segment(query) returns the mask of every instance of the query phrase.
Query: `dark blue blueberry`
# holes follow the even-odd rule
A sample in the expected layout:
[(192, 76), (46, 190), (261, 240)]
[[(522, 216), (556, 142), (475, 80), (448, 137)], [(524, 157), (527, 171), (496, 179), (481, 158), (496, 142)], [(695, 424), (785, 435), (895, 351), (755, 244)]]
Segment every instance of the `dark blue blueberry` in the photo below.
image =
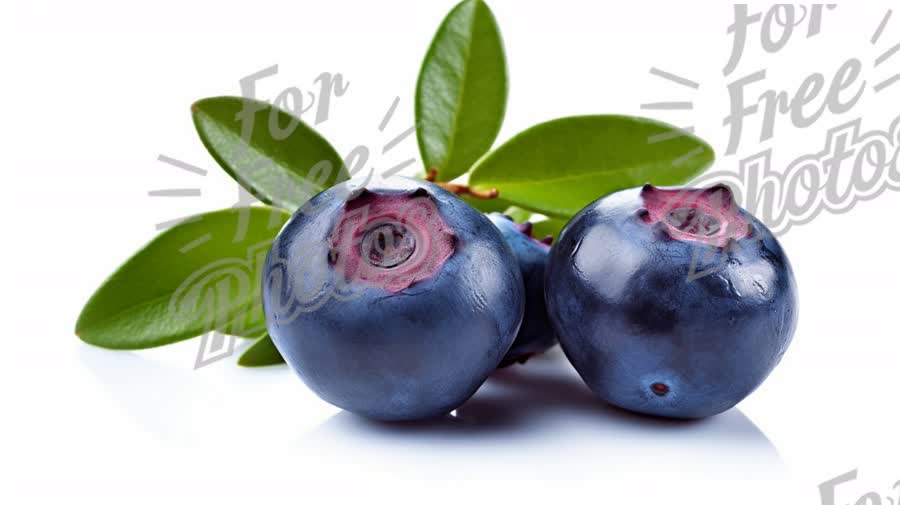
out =
[(614, 193), (589, 205), (569, 222), (551, 253), (546, 276), (546, 299), (550, 316), (566, 355), (591, 389), (609, 403), (636, 412), (676, 418), (701, 418), (727, 411), (755, 390), (778, 364), (791, 341), (798, 318), (797, 290), (790, 264), (780, 245), (763, 224), (734, 203), (729, 189), (724, 186), (693, 190), (661, 189), (647, 186)]
[(524, 281), (525, 289), (525, 315), (520, 329), (512, 346), (500, 366), (506, 366), (516, 363), (524, 363), (532, 356), (544, 352), (556, 344), (556, 337), (547, 315), (544, 297), (544, 277), (550, 249), (551, 237), (538, 240), (533, 237), (531, 222), (516, 224), (508, 216), (498, 213), (492, 213), (487, 216), (498, 228), (515, 255)]
[(269, 332), (280, 353), (301, 378), (320, 398), (349, 411), (380, 420), (411, 420), (446, 415), (470, 397), (498, 365), (510, 347), (522, 321), (524, 306), (523, 283), (512, 252), (498, 231), (486, 217), (447, 191), (424, 181), (397, 177), (362, 187), (357, 179), (342, 183), (316, 196), (296, 213), (280, 232), (266, 260), (262, 297)]

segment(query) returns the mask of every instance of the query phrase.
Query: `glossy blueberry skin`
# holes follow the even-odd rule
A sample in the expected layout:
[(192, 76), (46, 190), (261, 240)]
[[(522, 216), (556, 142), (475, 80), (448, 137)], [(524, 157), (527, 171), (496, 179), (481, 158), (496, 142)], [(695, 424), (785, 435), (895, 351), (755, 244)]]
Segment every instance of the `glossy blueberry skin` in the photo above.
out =
[(512, 346), (503, 360), (500, 367), (518, 363), (524, 363), (531, 356), (545, 352), (556, 344), (557, 339), (547, 314), (544, 298), (544, 276), (551, 246), (537, 241), (517, 226), (509, 217), (499, 213), (492, 213), (487, 216), (501, 232), (503, 237), (514, 253), (523, 278), (525, 289), (525, 313), (521, 327)]
[[(268, 330), (279, 352), (305, 383), (324, 400), (343, 409), (377, 420), (416, 420), (446, 415), (467, 400), (496, 368), (511, 345), (521, 323), (524, 307), (523, 283), (513, 255), (497, 229), (483, 215), (453, 195), (431, 183), (399, 176), (361, 187), (358, 180), (347, 181), (321, 193), (297, 211), (281, 231), (267, 257), (262, 292)], [(433, 275), (395, 292), (354, 279), (347, 284), (333, 267), (325, 243), (342, 216), (346, 204), (364, 192), (376, 195), (416, 195), (429, 198), (455, 237), (455, 249)], [(274, 280), (281, 274), (285, 280), (280, 287)]]
[[(703, 418), (729, 410), (757, 388), (779, 362), (792, 339), (798, 316), (797, 290), (791, 266), (780, 245), (764, 225), (743, 210), (737, 210), (754, 231), (754, 237), (743, 238), (725, 248), (716, 248), (719, 263), (707, 262), (698, 270), (714, 272), (688, 280), (693, 256), (700, 247), (697, 243), (672, 239), (662, 227), (649, 225), (641, 219), (643, 203), (640, 187), (609, 195), (587, 206), (568, 223), (552, 251), (546, 275), (546, 301), (563, 350), (588, 386), (601, 398), (619, 407), (639, 413), (676, 418)], [(714, 264), (725, 266), (715, 272)]]

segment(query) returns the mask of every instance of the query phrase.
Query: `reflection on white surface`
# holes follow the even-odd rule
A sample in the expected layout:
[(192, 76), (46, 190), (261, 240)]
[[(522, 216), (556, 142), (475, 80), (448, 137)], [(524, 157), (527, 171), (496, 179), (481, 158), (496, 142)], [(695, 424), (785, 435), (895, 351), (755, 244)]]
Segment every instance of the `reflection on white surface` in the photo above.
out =
[(166, 357), (190, 355), (187, 343), (176, 346), (181, 352), (119, 353), (83, 346), (80, 353), (82, 364), (95, 375), (111, 399), (153, 440), (189, 458), (220, 462), (245, 461), (262, 478), (278, 480), (281, 486), (302, 485), (305, 495), (329, 495), (342, 487), (343, 476), (354, 474), (354, 485), (340, 492), (388, 498), (402, 485), (410, 497), (433, 493), (435, 489), (454, 490), (452, 496), (467, 502), (485, 497), (467, 494), (467, 482), (489, 480), (496, 488), (496, 497), (517, 496), (517, 501), (577, 500), (592, 492), (597, 498), (631, 496), (637, 501), (664, 500), (667, 496), (694, 497), (698, 503), (750, 503), (783, 502), (785, 469), (777, 451), (764, 434), (738, 409), (701, 421), (673, 421), (632, 414), (609, 406), (594, 398), (558, 349), (521, 365), (500, 370), (454, 415), (437, 421), (414, 423), (380, 423), (339, 411), (319, 400), (284, 366), (245, 370), (227, 362), (195, 372), (186, 363), (167, 362)]
[(313, 438), (333, 436), (339, 438), (370, 438), (374, 441), (459, 445), (470, 443), (480, 446), (487, 439), (496, 444), (518, 445), (523, 438), (532, 441), (528, 444), (532, 449), (548, 442), (553, 446), (566, 439), (579, 445), (601, 442), (606, 453), (620, 448), (626, 451), (635, 444), (655, 445), (659, 450), (691, 447), (689, 453), (681, 456), (682, 463), (694, 456), (703, 457), (740, 451), (749, 456), (747, 464), (780, 464), (781, 460), (772, 443), (738, 408), (707, 420), (689, 421), (670, 420), (634, 414), (607, 405), (593, 396), (558, 350), (547, 356), (534, 358), (524, 366), (514, 366), (497, 371), (474, 397), (456, 411), (456, 415), (435, 421), (414, 423), (386, 423), (370, 421), (346, 412), (335, 415), (314, 432)]
[[(427, 488), (452, 482), (489, 478), (506, 487), (524, 487), (533, 498), (548, 492), (548, 499), (558, 499), (568, 491), (583, 498), (584, 488), (597, 487), (596, 496), (628, 496), (663, 499), (677, 488), (679, 496), (694, 496), (698, 499), (727, 499), (729, 503), (760, 503), (760, 498), (776, 502), (784, 496), (781, 486), (786, 473), (779, 454), (765, 435), (738, 409), (701, 421), (673, 421), (632, 414), (597, 401), (569, 365), (559, 350), (525, 364), (498, 371), (472, 399), (446, 419), (421, 423), (391, 423), (373, 422), (345, 412), (338, 413), (299, 441), (303, 452), (315, 451), (321, 464), (342, 467), (349, 465), (383, 476), (404, 475), (408, 486)], [(567, 482), (573, 485), (547, 490), (539, 486), (543, 482)], [(450, 473), (436, 468), (453, 468)]]
[[(240, 341), (236, 355), (230, 359), (194, 371), (188, 357), (195, 352), (199, 341), (195, 339), (164, 348), (135, 352), (110, 351), (82, 344), (79, 350), (80, 361), (96, 378), (111, 400), (127, 413), (134, 422), (160, 440), (178, 446), (188, 445), (197, 450), (254, 450), (296, 433), (298, 428), (315, 426), (321, 418), (337, 410), (319, 401), (293, 374), (286, 366), (263, 367), (250, 369), (237, 366), (234, 360), (251, 341)], [(252, 429), (264, 425), (270, 426), (271, 430), (261, 430), (250, 437), (241, 434), (240, 429)], [(322, 408), (309, 409), (310, 405)]]

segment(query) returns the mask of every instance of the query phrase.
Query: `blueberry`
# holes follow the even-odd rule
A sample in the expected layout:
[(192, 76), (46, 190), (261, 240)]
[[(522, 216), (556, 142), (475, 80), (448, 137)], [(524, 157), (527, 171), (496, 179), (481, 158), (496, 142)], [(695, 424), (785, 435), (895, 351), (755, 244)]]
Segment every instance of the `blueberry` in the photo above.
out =
[(379, 420), (413, 420), (445, 415), (466, 401), (495, 369), (509, 349), (521, 323), (524, 309), (523, 283), (512, 253), (497, 230), (484, 215), (435, 184), (394, 176), (376, 184), (352, 180), (333, 187), (311, 199), (287, 223), (274, 242), (266, 261), (262, 295), (268, 330), (278, 350), (305, 383), (324, 400), (349, 411)]
[(793, 336), (798, 316), (797, 290), (791, 266), (780, 245), (764, 225), (734, 203), (730, 189), (721, 185), (706, 189), (660, 189), (648, 185), (615, 193), (590, 204), (570, 221), (551, 252), (546, 278), (546, 302), (563, 350), (588, 386), (601, 398), (621, 408), (647, 414), (677, 418), (700, 418), (718, 414), (736, 405), (760, 385), (780, 361)]
[(532, 235), (532, 223), (528, 222), (516, 224), (506, 215), (499, 213), (492, 213), (487, 216), (501, 232), (505, 240), (515, 255), (525, 284), (525, 315), (520, 329), (512, 346), (500, 365), (502, 367), (527, 361), (531, 356), (542, 353), (555, 345), (557, 340), (546, 311), (544, 299), (544, 278), (552, 237), (537, 240)]

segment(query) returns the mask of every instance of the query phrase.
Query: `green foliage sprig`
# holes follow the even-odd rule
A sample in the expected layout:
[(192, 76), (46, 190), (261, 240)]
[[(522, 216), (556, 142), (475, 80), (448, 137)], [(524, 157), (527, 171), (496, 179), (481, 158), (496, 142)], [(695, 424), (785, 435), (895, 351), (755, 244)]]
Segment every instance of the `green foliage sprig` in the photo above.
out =
[[(262, 366), (284, 362), (265, 331), (259, 293), (265, 252), (291, 214), (312, 196), (350, 177), (341, 157), (328, 141), (300, 119), (263, 102), (237, 97), (218, 97), (199, 100), (192, 107), (193, 120), (201, 141), (222, 169), (266, 205), (216, 211), (193, 217), (160, 234), (123, 264), (94, 292), (76, 323), (76, 334), (87, 343), (114, 349), (141, 349), (169, 344), (214, 330), (256, 340), (237, 361), (242, 366)], [(685, 183), (700, 174), (715, 158), (710, 146), (695, 136), (667, 124), (648, 119), (616, 115), (591, 115), (554, 119), (527, 129), (491, 151), (505, 115), (508, 85), (506, 59), (499, 26), (483, 0), (464, 0), (454, 7), (440, 25), (423, 59), (415, 95), (416, 132), (423, 165), (420, 173), (454, 191), (482, 212), (505, 211), (519, 221), (536, 218), (535, 236), (556, 236), (570, 217), (590, 202), (617, 190), (648, 183), (665, 186)], [(460, 177), (469, 181), (450, 183)]]

